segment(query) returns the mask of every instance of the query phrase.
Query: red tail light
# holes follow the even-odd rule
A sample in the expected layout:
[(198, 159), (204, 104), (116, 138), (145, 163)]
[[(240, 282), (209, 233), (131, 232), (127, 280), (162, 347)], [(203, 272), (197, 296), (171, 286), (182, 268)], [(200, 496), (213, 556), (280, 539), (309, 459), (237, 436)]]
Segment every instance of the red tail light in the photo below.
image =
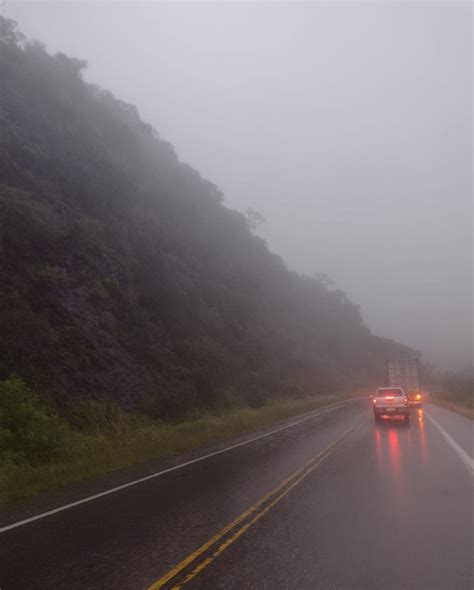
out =
[(373, 404), (376, 404), (377, 403), (377, 399), (374, 397), (372, 401), (373, 401)]

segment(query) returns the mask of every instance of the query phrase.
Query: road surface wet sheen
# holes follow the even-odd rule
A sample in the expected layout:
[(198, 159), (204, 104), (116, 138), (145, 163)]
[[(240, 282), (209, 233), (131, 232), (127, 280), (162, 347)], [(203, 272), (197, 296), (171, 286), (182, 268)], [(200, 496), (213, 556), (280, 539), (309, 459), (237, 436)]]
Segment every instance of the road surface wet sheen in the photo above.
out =
[[(472, 590), (472, 478), (466, 467), (427, 417), (430, 408), (411, 411), (411, 424), (374, 422), (368, 399), (337, 409), (295, 427), (139, 485), (2, 534), (0, 540), (0, 586), (2, 590), (27, 589), (140, 589), (149, 587), (296, 471), (300, 474), (263, 506), (269, 507), (254, 523), (248, 517), (249, 526), (183, 585), (183, 577), (171, 580), (165, 587), (201, 590), (280, 590)], [(347, 432), (351, 432), (320, 462), (313, 459)], [(310, 460), (312, 469), (299, 470)]]
[(244, 539), (221, 558), (221, 562), (186, 587), (203, 590), (207, 588), (225, 589), (249, 588), (270, 589), (375, 590), (470, 590), (474, 587), (472, 564), (472, 480), (464, 465), (427, 420), (424, 409), (412, 409), (409, 425), (392, 421), (375, 424), (370, 418), (315, 472)]

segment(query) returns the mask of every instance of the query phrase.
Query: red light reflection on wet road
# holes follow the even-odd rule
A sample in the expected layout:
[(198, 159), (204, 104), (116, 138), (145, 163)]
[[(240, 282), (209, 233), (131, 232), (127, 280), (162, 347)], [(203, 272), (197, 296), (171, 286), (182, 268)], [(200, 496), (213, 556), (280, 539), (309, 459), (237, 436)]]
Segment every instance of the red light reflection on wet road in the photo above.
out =
[(427, 457), (426, 438), (425, 427), (425, 423), (423, 409), (418, 409), (412, 418), (417, 427), (416, 430), (416, 439), (419, 443), (420, 455), (423, 462), (426, 463)]
[(422, 408), (415, 411), (410, 411), (410, 423), (406, 425), (389, 420), (374, 426), (374, 449), (378, 470), (389, 486), (389, 501), (396, 504), (398, 509), (403, 510), (405, 503), (409, 501), (410, 495), (409, 491), (410, 471), (414, 462), (426, 464), (428, 460), (428, 452), (426, 438), (424, 415)]
[(393, 471), (397, 477), (401, 474), (401, 464), (400, 447), (399, 434), (398, 430), (391, 429), (388, 434), (388, 443), (390, 460), (393, 467)]
[[(410, 446), (409, 439), (409, 434), (406, 427), (399, 424), (387, 422), (375, 428), (374, 433), (375, 452), (378, 468), (381, 473), (383, 478), (388, 480), (389, 484), (389, 493), (392, 503), (395, 499), (398, 505), (401, 500), (402, 505), (406, 496), (403, 468), (403, 445), (405, 442), (405, 450)], [(397, 509), (403, 510), (403, 506), (400, 504)]]
[(382, 446), (381, 433), (380, 431), (377, 427), (375, 430), (375, 447), (378, 463), (382, 462), (383, 455)]

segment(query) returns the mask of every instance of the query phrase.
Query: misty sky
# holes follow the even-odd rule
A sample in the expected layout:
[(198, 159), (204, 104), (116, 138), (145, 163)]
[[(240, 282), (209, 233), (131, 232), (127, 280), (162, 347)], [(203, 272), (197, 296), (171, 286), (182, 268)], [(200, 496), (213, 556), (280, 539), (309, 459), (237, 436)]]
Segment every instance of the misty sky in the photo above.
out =
[(325, 271), (359, 306), (372, 331), (412, 345), (443, 367), (460, 366), (472, 362), (472, 12), (470, 3), (441, 2), (361, 3), (162, 3), (7, 3), (2, 13), (17, 20), (28, 37), (41, 39), (51, 52), (61, 51), (88, 60), (87, 79), (111, 90), (118, 97), (137, 106), (141, 115), (175, 146), (180, 158), (193, 166), (224, 190), (227, 206), (243, 211), (250, 205), (267, 218), (259, 233), (290, 267), (308, 274)]

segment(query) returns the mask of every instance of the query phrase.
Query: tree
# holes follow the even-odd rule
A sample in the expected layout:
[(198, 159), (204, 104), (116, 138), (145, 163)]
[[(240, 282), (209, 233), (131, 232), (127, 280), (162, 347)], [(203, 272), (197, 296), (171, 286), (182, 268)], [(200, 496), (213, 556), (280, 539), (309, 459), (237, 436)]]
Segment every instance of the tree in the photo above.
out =
[(313, 276), (317, 281), (321, 283), (327, 288), (334, 288), (335, 286), (335, 282), (330, 276), (323, 272), (315, 272)]
[(252, 208), (247, 208), (245, 216), (247, 226), (251, 231), (255, 230), (255, 229), (266, 221), (263, 215), (258, 212)]
[(0, 45), (9, 46), (16, 46), (22, 43), (25, 38), (23, 34), (17, 30), (17, 23), (11, 19), (7, 19), (1, 16), (0, 17)]

